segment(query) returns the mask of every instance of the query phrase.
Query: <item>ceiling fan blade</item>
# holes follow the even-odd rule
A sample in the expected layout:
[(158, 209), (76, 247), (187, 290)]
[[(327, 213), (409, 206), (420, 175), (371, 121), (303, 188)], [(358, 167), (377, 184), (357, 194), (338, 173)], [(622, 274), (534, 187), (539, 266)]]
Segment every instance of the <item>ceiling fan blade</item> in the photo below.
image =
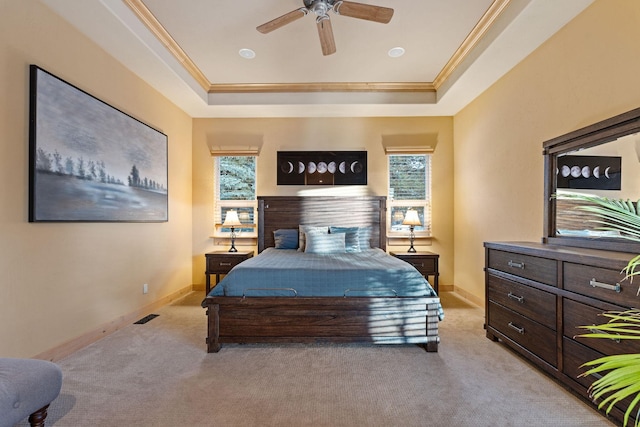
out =
[(288, 13), (261, 25), (256, 28), (260, 33), (266, 34), (279, 28), (296, 20), (305, 16), (309, 11), (305, 8), (302, 8), (295, 10)]
[(390, 8), (371, 5), (348, 1), (337, 1), (334, 7), (334, 12), (339, 15), (377, 22), (382, 23), (389, 23), (393, 15), (394, 10)]
[(321, 45), (322, 51), (324, 56), (330, 55), (336, 52), (336, 47), (334, 38), (330, 19), (327, 17), (323, 18), (317, 18), (317, 26)]

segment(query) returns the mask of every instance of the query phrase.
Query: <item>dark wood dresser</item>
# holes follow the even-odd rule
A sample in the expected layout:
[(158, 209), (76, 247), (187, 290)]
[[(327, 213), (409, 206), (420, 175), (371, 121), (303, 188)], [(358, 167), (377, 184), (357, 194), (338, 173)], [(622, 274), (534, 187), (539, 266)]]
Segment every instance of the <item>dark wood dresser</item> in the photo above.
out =
[[(640, 353), (640, 344), (636, 341), (620, 341), (575, 337), (585, 331), (576, 327), (606, 323), (606, 319), (599, 315), (605, 311), (640, 307), (640, 297), (636, 295), (640, 281), (628, 282), (620, 272), (634, 254), (534, 243), (509, 243), (487, 242), (485, 246), (486, 260), (485, 276), (486, 284), (486, 336), (495, 341), (501, 341), (529, 360), (535, 365), (580, 395), (588, 399), (587, 389), (595, 377), (578, 377), (584, 370), (581, 365), (604, 355), (627, 353)], [(621, 404), (609, 414), (618, 421), (622, 420), (625, 406)]]

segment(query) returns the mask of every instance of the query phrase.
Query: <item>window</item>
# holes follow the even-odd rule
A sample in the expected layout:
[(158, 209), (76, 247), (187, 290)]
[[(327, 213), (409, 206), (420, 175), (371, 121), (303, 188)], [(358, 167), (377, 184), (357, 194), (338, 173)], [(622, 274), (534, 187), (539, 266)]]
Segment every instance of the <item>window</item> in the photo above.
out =
[(401, 225), (408, 209), (416, 209), (422, 225), (414, 227), (416, 234), (424, 236), (431, 236), (431, 209), (430, 196), (431, 190), (430, 155), (419, 154), (413, 155), (401, 155), (388, 155), (389, 179), (388, 198), (389, 234), (409, 233), (409, 225)]
[[(215, 157), (214, 170), (215, 183), (214, 210), (214, 224), (223, 224), (227, 210), (237, 210), (240, 221), (244, 224), (255, 224), (257, 204), (256, 192), (256, 168), (257, 158), (253, 156), (221, 156)], [(251, 236), (256, 236), (255, 227), (240, 227), (235, 229), (240, 235)], [(215, 235), (229, 234), (230, 228), (216, 228)]]

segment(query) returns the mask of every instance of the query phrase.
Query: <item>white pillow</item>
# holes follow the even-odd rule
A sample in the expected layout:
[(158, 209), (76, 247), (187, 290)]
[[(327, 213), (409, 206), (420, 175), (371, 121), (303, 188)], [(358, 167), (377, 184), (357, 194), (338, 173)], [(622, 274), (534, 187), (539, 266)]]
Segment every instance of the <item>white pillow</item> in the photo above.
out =
[(327, 254), (336, 253), (345, 253), (345, 233), (329, 234), (314, 234), (312, 233), (307, 235), (306, 242), (305, 253)]
[(329, 234), (329, 226), (317, 226), (303, 225), (299, 225), (299, 232), (298, 239), (299, 237), (298, 248), (299, 251), (305, 251), (305, 247), (306, 237), (307, 234)]

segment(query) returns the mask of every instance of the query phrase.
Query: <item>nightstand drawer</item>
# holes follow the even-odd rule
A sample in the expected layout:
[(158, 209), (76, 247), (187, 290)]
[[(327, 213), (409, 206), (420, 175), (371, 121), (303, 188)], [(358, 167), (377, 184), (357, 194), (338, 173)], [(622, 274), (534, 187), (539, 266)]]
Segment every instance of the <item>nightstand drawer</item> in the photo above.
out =
[(206, 254), (207, 265), (206, 268), (208, 273), (218, 273), (222, 274), (227, 273), (234, 267), (252, 256), (254, 253), (241, 253), (237, 252), (235, 253), (212, 253)]
[(206, 269), (205, 273), (206, 277), (206, 293), (208, 294), (211, 289), (211, 282), (210, 275), (215, 274), (216, 278), (216, 285), (219, 283), (220, 275), (229, 273), (235, 266), (252, 257), (253, 257), (254, 251), (242, 252), (225, 252), (220, 251), (216, 252), (205, 253), (206, 261)]
[(391, 252), (391, 255), (404, 261), (412, 265), (419, 271), (424, 274), (438, 272), (438, 254), (414, 253), (405, 253)]
[(235, 265), (239, 264), (243, 260), (230, 258), (216, 257), (207, 260), (207, 271), (213, 273), (228, 273)]
[(436, 271), (436, 262), (433, 258), (413, 257), (415, 258), (406, 259), (404, 260), (414, 266), (417, 270), (424, 274), (430, 272)]
[(433, 276), (433, 282), (429, 282), (437, 293), (439, 291), (438, 286), (439, 270), (438, 266), (439, 260), (439, 255), (431, 252), (390, 252), (390, 255), (395, 257), (411, 265), (419, 271), (424, 277)]

